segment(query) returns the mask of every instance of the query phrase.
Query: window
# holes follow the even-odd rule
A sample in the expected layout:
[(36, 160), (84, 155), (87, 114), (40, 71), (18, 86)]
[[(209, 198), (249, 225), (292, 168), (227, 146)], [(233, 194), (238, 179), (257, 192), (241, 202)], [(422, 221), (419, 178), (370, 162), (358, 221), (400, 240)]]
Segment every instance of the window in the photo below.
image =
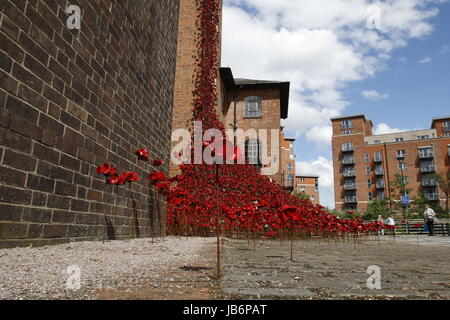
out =
[(372, 192), (368, 192), (368, 201), (372, 201), (373, 200), (373, 196)]
[(381, 153), (379, 152), (375, 152), (374, 155), (374, 161), (377, 161), (378, 162), (382, 160), (381, 155)]
[(245, 106), (244, 111), (244, 117), (249, 118), (256, 118), (261, 117), (262, 100), (260, 97), (252, 96), (253, 97), (248, 97), (244, 99)]
[(288, 174), (290, 175), (287, 175), (287, 183), (290, 185), (292, 185), (294, 180), (294, 176), (292, 174)]
[(423, 136), (418, 136), (419, 141), (420, 140), (424, 140), (429, 139), (429, 135), (421, 135)]
[(396, 142), (403, 142), (404, 140), (404, 138), (402, 137), (397, 137), (396, 139), (395, 137)]
[(403, 184), (407, 184), (408, 182), (408, 176), (403, 176)]
[(380, 144), (381, 142), (381, 140), (376, 140), (375, 139), (374, 144)]
[(353, 128), (352, 124), (352, 120), (343, 120), (342, 123), (342, 128), (345, 129), (351, 129)]
[(302, 192), (305, 192), (306, 189), (305, 186), (301, 186), (300, 189)]
[(406, 151), (404, 150), (397, 150), (396, 153), (397, 158), (405, 158), (406, 156)]
[(353, 143), (349, 142), (345, 143), (343, 143), (342, 146), (342, 151), (352, 151), (354, 150)]
[(371, 179), (368, 179), (367, 182), (368, 188), (371, 188), (372, 187), (372, 183)]
[(293, 169), (292, 163), (288, 163), (287, 168), (287, 169), (290, 173)]
[(353, 134), (355, 132), (351, 131), (343, 131), (342, 134), (345, 135)]
[(378, 191), (377, 196), (378, 199), (380, 200), (384, 200), (385, 198), (385, 196), (384, 191)]
[(406, 170), (407, 168), (407, 164), (403, 162), (404, 163), (399, 163), (398, 165), (398, 169), (401, 170)]
[(365, 162), (370, 162), (370, 154), (369, 153), (365, 153)]
[(315, 191), (319, 191), (319, 184), (318, 179), (315, 179)]
[(366, 171), (366, 175), (371, 175), (371, 167), (369, 166), (367, 166), (365, 167)]
[(450, 156), (450, 145), (448, 145), (448, 156)]
[(260, 167), (260, 144), (258, 140), (252, 139), (253, 140), (248, 140), (246, 143), (246, 148), (245, 152), (246, 158), (250, 164), (256, 165), (256, 166)]
[(450, 137), (450, 132), (446, 132), (444, 135), (444, 137)]
[(301, 183), (302, 182), (305, 182), (305, 178), (301, 177), (303, 178), (300, 178)]

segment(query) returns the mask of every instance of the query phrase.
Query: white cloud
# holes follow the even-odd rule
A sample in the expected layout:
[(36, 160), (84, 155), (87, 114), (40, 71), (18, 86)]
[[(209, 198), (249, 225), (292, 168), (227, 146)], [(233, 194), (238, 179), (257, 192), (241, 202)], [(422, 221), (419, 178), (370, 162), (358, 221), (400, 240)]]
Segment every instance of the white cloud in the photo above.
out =
[(399, 132), (410, 131), (409, 129), (403, 129), (391, 127), (387, 124), (385, 123), (382, 123), (378, 124), (374, 131), (374, 135), (387, 134)]
[(429, 57), (426, 57), (418, 61), (419, 64), (425, 64), (430, 62), (433, 60)]
[(440, 52), (442, 55), (446, 55), (446, 54), (450, 53), (450, 45), (444, 45), (441, 50)]
[(389, 96), (389, 94), (382, 94), (378, 92), (375, 90), (365, 90), (362, 92), (362, 96), (369, 100), (373, 101), (377, 101), (387, 99)]
[[(426, 37), (434, 30), (429, 19), (439, 14), (438, 10), (429, 5), (443, 0), (388, 0), (384, 1), (354, 0), (327, 0), (324, 6), (323, 1), (311, 0), (225, 0), (223, 22), (223, 40), (222, 65), (231, 67), (236, 77), (273, 80), (285, 80), (291, 82), (291, 94), (288, 120), (283, 122), (287, 130), (294, 131), (297, 136), (303, 135), (322, 146), (329, 131), (330, 117), (342, 115), (349, 104), (341, 90), (353, 82), (363, 80), (386, 68), (386, 63), (395, 49), (406, 46), (410, 39)], [(380, 30), (367, 28), (367, 20), (374, 17)], [(372, 14), (374, 4), (379, 10), (379, 16)]]
[(333, 172), (333, 168), (332, 161), (327, 159), (323, 157), (319, 157), (308, 161), (301, 161), (296, 163), (297, 174), (305, 174), (316, 175), (320, 176), (319, 181), (320, 201), (323, 206), (327, 206), (333, 209), (335, 205), (334, 200), (334, 189)]

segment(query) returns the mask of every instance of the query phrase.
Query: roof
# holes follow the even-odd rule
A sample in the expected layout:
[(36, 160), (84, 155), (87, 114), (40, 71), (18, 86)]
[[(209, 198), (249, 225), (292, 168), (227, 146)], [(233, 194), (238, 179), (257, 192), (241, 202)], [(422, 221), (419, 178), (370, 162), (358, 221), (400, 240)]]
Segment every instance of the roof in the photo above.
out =
[(351, 118), (363, 117), (365, 120), (365, 115), (363, 114), (356, 114), (352, 115), (342, 116), (331, 118), (330, 120), (332, 121), (337, 120), (341, 120)]
[(432, 128), (433, 130), (434, 126), (434, 122), (442, 120), (450, 120), (450, 116), (446, 116), (448, 117), (437, 117), (432, 119), (431, 129)]
[(280, 90), (280, 118), (285, 119), (288, 117), (289, 98), (290, 86), (290, 82), (283, 81), (261, 80), (248, 79), (238, 78), (234, 78), (231, 68), (225, 67), (227, 68), (222, 67), (220, 70), (220, 74), (226, 88), (230, 90), (247, 89), (254, 89), (275, 88)]
[(304, 174), (306, 175), (296, 175), (297, 178), (303, 178), (301, 177), (308, 178), (318, 178), (321, 176), (315, 175), (310, 175)]

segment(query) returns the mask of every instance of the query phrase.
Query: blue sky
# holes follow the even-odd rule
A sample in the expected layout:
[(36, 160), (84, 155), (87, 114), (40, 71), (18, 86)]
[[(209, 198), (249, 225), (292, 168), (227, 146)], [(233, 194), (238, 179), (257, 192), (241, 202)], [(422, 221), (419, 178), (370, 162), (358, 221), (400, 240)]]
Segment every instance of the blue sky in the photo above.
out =
[[(382, 1), (360, 0), (327, 0), (327, 5), (315, 0), (225, 0), (223, 27), (223, 66), (231, 66), (236, 77), (291, 81), (290, 117), (284, 123), (290, 135), (296, 137), (297, 171), (301, 173), (320, 174), (322, 204), (333, 207), (334, 203), (332, 182), (330, 117), (363, 112), (372, 121), (378, 133), (428, 128), (433, 117), (450, 115), (450, 0), (388, 0)], [(375, 19), (376, 29), (368, 27), (368, 19)]]

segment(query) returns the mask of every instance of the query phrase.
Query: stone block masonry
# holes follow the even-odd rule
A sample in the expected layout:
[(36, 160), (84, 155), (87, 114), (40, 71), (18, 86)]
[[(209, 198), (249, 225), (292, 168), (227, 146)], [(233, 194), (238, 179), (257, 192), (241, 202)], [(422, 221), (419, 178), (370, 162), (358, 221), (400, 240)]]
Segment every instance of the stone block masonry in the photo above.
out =
[[(147, 237), (164, 232), (165, 201), (150, 189), (146, 180), (147, 172), (153, 170), (150, 162), (139, 161), (134, 153), (137, 148), (148, 148), (151, 159), (162, 159), (166, 163), (161, 170), (168, 172), (177, 41), (179, 0), (100, 0), (96, 1), (80, 0), (69, 1), (61, 0), (2, 0), (0, 6), (0, 247), (56, 244), (74, 240), (125, 239), (131, 237)], [(96, 166), (108, 162), (122, 170), (137, 172), (142, 180), (129, 186), (107, 186), (103, 177), (95, 173)], [(77, 5), (82, 9), (81, 29), (68, 30), (65, 10), (68, 5)]]

